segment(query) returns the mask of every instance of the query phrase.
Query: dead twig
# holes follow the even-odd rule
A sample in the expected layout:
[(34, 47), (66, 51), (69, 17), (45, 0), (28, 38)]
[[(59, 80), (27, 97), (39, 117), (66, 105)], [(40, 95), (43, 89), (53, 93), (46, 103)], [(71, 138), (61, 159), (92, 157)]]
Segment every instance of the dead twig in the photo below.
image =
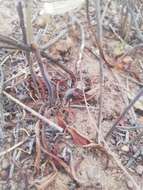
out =
[(113, 131), (115, 130), (117, 125), (118, 125), (121, 120), (125, 115), (132, 107), (138, 100), (143, 94), (143, 89), (142, 87), (139, 93), (138, 93), (130, 103), (124, 110), (122, 113), (115, 122), (107, 134), (106, 133), (105, 139), (108, 139)]
[(73, 84), (76, 80), (76, 78), (73, 72), (68, 69), (66, 68), (68, 67), (66, 67), (62, 64), (58, 62), (60, 61), (56, 60), (45, 52), (43, 51), (39, 52), (41, 53), (41, 56), (46, 58), (48, 62), (46, 63), (55, 65), (59, 67), (63, 70), (69, 74), (73, 82)]
[(32, 47), (33, 51), (35, 54), (39, 67), (42, 75), (45, 81), (49, 96), (50, 106), (52, 106), (54, 101), (54, 93), (51, 81), (50, 81), (47, 71), (45, 74), (45, 71), (42, 61), (40, 53), (40, 51), (37, 46), (36, 44), (32, 44)]
[(97, 41), (99, 45), (100, 46), (101, 50), (99, 48), (100, 56), (99, 60), (100, 72), (100, 88), (99, 103), (99, 113), (98, 117), (97, 126), (99, 129), (98, 138), (98, 142), (100, 142), (101, 126), (102, 119), (102, 115), (103, 99), (103, 83), (104, 79), (103, 70), (103, 61), (104, 57), (102, 57), (101, 49), (102, 50), (103, 52), (102, 48), (103, 34), (102, 29), (102, 25), (103, 19), (101, 19), (101, 9), (100, 0), (97, 0), (95, 4), (96, 15), (97, 25), (97, 37), (95, 38), (99, 39)]
[[(17, 11), (19, 16), (21, 31), (22, 29), (23, 39), (24, 44), (28, 45), (28, 38), (27, 40), (29, 32), (27, 32), (27, 30), (29, 31), (28, 27), (26, 31), (26, 29), (25, 25), (24, 16), (22, 3), (23, 2), (19, 1), (17, 7)], [(31, 60), (30, 52), (28, 51), (24, 52), (26, 53), (26, 58), (29, 66), (30, 72), (33, 82), (35, 91), (36, 91), (39, 97), (40, 97), (40, 93), (38, 87), (36, 77), (34, 72), (33, 67)], [(28, 21), (26, 22), (29, 22), (28, 17), (27, 19)]]
[(28, 136), (27, 138), (20, 142), (16, 144), (10, 148), (0, 153), (0, 157), (3, 156), (8, 153), (12, 151), (20, 146), (26, 142), (29, 138)]
[(17, 49), (23, 50), (26, 51), (31, 51), (31, 47), (24, 44), (23, 43), (16, 40), (7, 36), (0, 34), (0, 42), (4, 43), (5, 44), (9, 45)]
[(54, 39), (49, 40), (49, 42), (41, 47), (42, 52), (43, 51), (49, 48), (62, 38), (68, 31), (68, 29), (66, 29), (62, 30)]
[(3, 98), (2, 93), (4, 85), (4, 72), (2, 66), (2, 64), (0, 64), (0, 143), (2, 143), (4, 138), (4, 133), (3, 129), (5, 121), (4, 113), (3, 104)]
[(34, 110), (24, 104), (9, 94), (5, 91), (3, 91), (3, 94), (8, 98), (20, 106), (27, 111), (30, 112), (30, 113), (38, 118), (49, 125), (50, 127), (54, 128), (58, 131), (62, 133), (63, 131), (63, 129), (59, 126), (45, 117), (40, 114)]
[[(118, 166), (124, 173), (127, 177), (129, 179), (130, 179), (136, 188), (138, 190), (140, 190), (140, 187), (139, 186), (134, 179), (126, 169), (118, 158), (116, 154), (114, 153), (113, 152), (110, 148), (106, 141), (105, 140), (101, 132), (101, 141), (103, 142), (104, 146), (104, 151), (105, 149), (107, 154), (108, 153), (110, 157), (114, 160), (115, 160), (115, 161)], [(97, 128), (96, 122), (92, 115), (91, 114), (91, 113), (89, 109), (87, 101), (86, 96), (84, 96), (85, 103), (87, 111), (89, 118), (90, 124), (94, 126), (95, 126), (97, 132), (99, 131), (98, 126)]]
[(26, 24), (26, 28), (27, 42), (29, 44), (31, 44), (33, 40), (33, 34), (32, 19), (32, 8), (33, 0), (27, 0), (23, 1), (23, 2), (25, 6), (25, 14)]
[[(3, 43), (8, 45), (8, 46), (8, 48), (13, 49), (19, 49), (24, 51), (29, 52), (33, 51), (31, 47), (31, 46), (26, 45), (20, 42), (19, 42), (16, 40), (0, 34), (0, 42), (4, 42)], [(63, 70), (69, 74), (73, 82), (77, 81), (76, 80), (76, 78), (72, 71), (68, 70), (65, 66), (59, 63), (59, 60), (56, 60), (50, 56), (45, 52), (42, 50), (40, 50), (40, 52), (41, 56), (46, 58), (49, 61), (46, 63), (51, 64), (53, 64), (59, 67)], [(5, 47), (7, 47), (7, 46), (3, 45), (5, 46), (0, 46), (4, 48)], [(10, 47), (9, 46), (10, 44), (12, 46)]]

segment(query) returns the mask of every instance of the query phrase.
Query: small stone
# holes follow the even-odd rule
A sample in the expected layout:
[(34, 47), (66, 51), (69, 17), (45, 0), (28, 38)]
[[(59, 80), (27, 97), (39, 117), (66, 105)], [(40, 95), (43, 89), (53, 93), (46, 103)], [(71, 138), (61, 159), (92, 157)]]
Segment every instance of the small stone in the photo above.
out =
[(112, 145), (116, 145), (116, 143), (115, 139), (111, 139), (110, 141)]
[(8, 171), (4, 170), (3, 169), (0, 173), (0, 176), (2, 180), (7, 180), (8, 176)]
[(129, 190), (133, 190), (134, 187), (132, 182), (131, 181), (127, 181), (127, 186)]
[(129, 152), (129, 146), (125, 145), (124, 144), (121, 148), (121, 150), (125, 152)]
[(8, 143), (12, 143), (13, 140), (10, 136), (8, 139), (7, 137), (7, 141)]
[(133, 152), (136, 153), (137, 151), (137, 146), (133, 145), (132, 148)]
[(136, 170), (137, 174), (142, 175), (143, 173), (143, 166), (142, 165), (138, 165), (136, 168)]
[(9, 166), (9, 160), (8, 159), (4, 159), (2, 162), (2, 167), (3, 169), (7, 169)]

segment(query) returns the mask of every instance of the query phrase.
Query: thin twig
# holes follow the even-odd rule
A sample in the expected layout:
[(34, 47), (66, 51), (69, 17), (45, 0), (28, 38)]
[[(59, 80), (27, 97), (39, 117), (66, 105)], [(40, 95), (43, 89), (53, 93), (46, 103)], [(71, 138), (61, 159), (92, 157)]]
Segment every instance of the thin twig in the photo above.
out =
[[(124, 100), (126, 107), (129, 103), (129, 101), (127, 96), (127, 92), (131, 92), (130, 91), (128, 88), (122, 87), (125, 85), (121, 85), (122, 83), (121, 79), (120, 78), (117, 74), (118, 73), (116, 73), (111, 69), (112, 74), (115, 80), (116, 80), (118, 84), (118, 88), (120, 91), (122, 96), (123, 102)], [(129, 112), (131, 121), (133, 122), (131, 123), (136, 123), (137, 120), (135, 112), (133, 106)], [(126, 92), (125, 90), (126, 88)]]
[(40, 52), (40, 53), (42, 57), (46, 58), (48, 62), (46, 63), (51, 64), (52, 64), (57, 66), (61, 68), (63, 70), (69, 74), (73, 82), (77, 81), (76, 80), (76, 78), (73, 72), (67, 69), (63, 64), (62, 64), (58, 62), (60, 61), (56, 60), (45, 52), (43, 51)]
[(22, 31), (23, 37), (23, 41), (26, 45), (27, 43), (27, 38), (25, 25), (24, 18), (23, 10), (22, 3), (21, 1), (18, 1), (17, 7), (18, 17), (19, 15), (20, 26)]
[(10, 49), (14, 50), (18, 48), (14, 46), (4, 45), (0, 45), (0, 49)]
[(114, 131), (116, 127), (119, 123), (121, 120), (125, 115), (132, 107), (138, 100), (143, 94), (143, 88), (141, 88), (141, 89), (137, 95), (135, 97), (130, 103), (124, 110), (122, 113), (117, 119), (107, 134), (106, 133), (105, 139), (108, 139), (113, 131)]
[(76, 64), (77, 66), (77, 71), (80, 71), (80, 74), (82, 72), (81, 67), (81, 62), (83, 58), (84, 49), (85, 45), (85, 34), (83, 26), (81, 25), (79, 20), (74, 16), (72, 16), (73, 21), (77, 23), (80, 29), (81, 37), (81, 44), (79, 54), (78, 60)]
[[(99, 103), (99, 113), (98, 118), (97, 125), (99, 129), (98, 140), (100, 142), (101, 126), (102, 119), (102, 115), (103, 99), (103, 84), (104, 80), (103, 69), (103, 61), (104, 57), (102, 57), (102, 54), (99, 48), (100, 57), (99, 60), (100, 66), (99, 64), (100, 68), (100, 88)], [(102, 49), (102, 44), (103, 38), (102, 40), (103, 36), (102, 27), (103, 18), (101, 21), (101, 9), (100, 0), (97, 0), (95, 4), (96, 13), (97, 25), (97, 34), (98, 44), (100, 44), (100, 48)]]
[(107, 1), (104, 8), (101, 18), (101, 23), (103, 23), (105, 17), (109, 6), (111, 2), (111, 0), (107, 0)]
[(0, 42), (10, 45), (13, 47), (18, 48), (16, 49), (20, 49), (26, 51), (31, 51), (31, 47), (24, 44), (14, 39), (4, 35), (0, 34)]
[[(7, 40), (7, 36), (4, 36), (0, 34), (0, 41), (1, 41), (6, 44), (11, 45), (12, 45), (12, 48), (15, 49), (19, 49), (21, 50), (30, 52), (33, 51), (31, 47), (32, 46), (29, 46), (17, 41), (18, 40), (12, 39), (10, 37), (10, 41), (8, 38)], [(45, 52), (42, 50), (40, 50), (40, 52), (41, 56), (46, 58), (49, 61), (46, 63), (51, 64), (52, 64), (56, 65), (66, 72), (70, 75), (73, 82), (77, 81), (76, 80), (76, 78), (72, 71), (68, 70), (64, 65), (60, 64), (58, 60), (56, 60), (50, 56)]]
[(20, 142), (16, 144), (10, 148), (0, 153), (0, 157), (3, 156), (8, 153), (12, 151), (20, 146), (26, 142), (29, 138), (28, 136), (27, 138)]
[(3, 94), (8, 98), (20, 106), (27, 111), (30, 112), (30, 113), (38, 118), (49, 125), (51, 127), (56, 129), (54, 130), (60, 131), (58, 132), (63, 132), (63, 129), (59, 126), (45, 117), (40, 114), (34, 110), (24, 104), (14, 97), (9, 94), (5, 91), (3, 91)]
[(35, 54), (39, 67), (42, 75), (45, 81), (46, 86), (49, 94), (49, 97), (50, 105), (53, 105), (54, 99), (54, 93), (51, 81), (50, 80), (47, 72), (45, 73), (44, 67), (42, 61), (40, 53), (40, 51), (37, 46), (37, 45), (34, 44), (32, 45), (33, 51)]
[(63, 37), (68, 31), (68, 29), (66, 29), (62, 30), (54, 39), (49, 40), (49, 42), (41, 47), (41, 51), (42, 49), (43, 51), (47, 49), (53, 45)]
[(4, 138), (4, 134), (3, 129), (5, 120), (4, 116), (3, 101), (3, 97), (2, 93), (4, 85), (4, 74), (2, 66), (2, 64), (0, 64), (0, 143), (2, 143)]

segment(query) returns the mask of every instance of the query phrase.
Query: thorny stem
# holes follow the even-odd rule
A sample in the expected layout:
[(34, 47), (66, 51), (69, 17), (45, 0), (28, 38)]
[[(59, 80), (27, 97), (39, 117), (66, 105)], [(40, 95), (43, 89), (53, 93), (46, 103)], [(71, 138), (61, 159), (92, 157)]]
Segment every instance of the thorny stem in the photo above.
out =
[(124, 110), (122, 113), (117, 119), (107, 134), (106, 133), (105, 139), (108, 139), (113, 131), (114, 131), (121, 120), (125, 115), (132, 107), (138, 100), (143, 94), (143, 88), (141, 88), (141, 89), (137, 95), (135, 97), (130, 103)]

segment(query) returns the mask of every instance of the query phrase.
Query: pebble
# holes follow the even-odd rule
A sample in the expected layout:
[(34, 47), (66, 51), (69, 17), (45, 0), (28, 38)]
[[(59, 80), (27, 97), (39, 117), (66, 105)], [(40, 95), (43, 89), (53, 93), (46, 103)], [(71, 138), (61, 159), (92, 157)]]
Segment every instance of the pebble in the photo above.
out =
[(9, 165), (10, 164), (8, 159), (4, 159), (2, 162), (2, 167), (3, 169), (7, 169)]
[(134, 188), (133, 183), (131, 181), (127, 181), (127, 186), (129, 190), (133, 190)]
[(121, 148), (121, 150), (125, 152), (129, 152), (129, 146), (125, 145), (124, 144)]
[(142, 175), (143, 173), (143, 165), (138, 165), (136, 168), (136, 170), (137, 174)]

